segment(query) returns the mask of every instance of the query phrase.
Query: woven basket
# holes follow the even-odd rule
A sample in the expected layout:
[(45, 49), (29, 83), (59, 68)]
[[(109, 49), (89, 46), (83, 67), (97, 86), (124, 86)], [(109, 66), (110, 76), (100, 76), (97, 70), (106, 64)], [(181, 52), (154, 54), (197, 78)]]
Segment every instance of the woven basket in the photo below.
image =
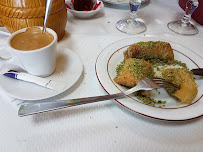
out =
[[(0, 0), (0, 26), (5, 26), (10, 33), (12, 33), (18, 30), (26, 27), (39, 26), (43, 26), (44, 19), (45, 9), (46, 0)], [(47, 24), (47, 28), (48, 27), (56, 31), (59, 40), (64, 36), (65, 32), (65, 28), (67, 20), (67, 12), (65, 2), (65, 0), (53, 0), (52, 6)]]

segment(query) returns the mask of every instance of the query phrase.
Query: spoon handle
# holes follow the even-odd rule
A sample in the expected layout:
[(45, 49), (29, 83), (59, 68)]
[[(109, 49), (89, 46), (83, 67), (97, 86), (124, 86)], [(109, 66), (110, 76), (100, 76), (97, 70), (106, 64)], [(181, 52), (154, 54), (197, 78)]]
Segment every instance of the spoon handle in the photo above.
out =
[(44, 23), (43, 28), (43, 32), (44, 34), (46, 30), (46, 26), (50, 12), (53, 0), (46, 0), (45, 13)]

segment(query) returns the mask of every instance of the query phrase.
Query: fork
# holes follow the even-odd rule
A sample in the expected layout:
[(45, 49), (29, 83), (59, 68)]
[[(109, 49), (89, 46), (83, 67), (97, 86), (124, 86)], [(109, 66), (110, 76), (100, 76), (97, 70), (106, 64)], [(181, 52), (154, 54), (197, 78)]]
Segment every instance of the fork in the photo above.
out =
[(139, 81), (135, 87), (129, 89), (129, 90), (122, 92), (116, 94), (99, 96), (82, 98), (65, 100), (61, 100), (50, 102), (46, 102), (30, 103), (26, 103), (21, 105), (19, 109), (18, 114), (20, 116), (25, 116), (39, 113), (51, 111), (55, 110), (69, 107), (83, 104), (92, 103), (94, 102), (107, 100), (116, 99), (122, 98), (134, 92), (141, 90), (149, 90), (163, 88), (168, 88), (175, 87), (169, 83), (168, 83), (162, 79), (158, 78), (151, 78), (145, 77)]

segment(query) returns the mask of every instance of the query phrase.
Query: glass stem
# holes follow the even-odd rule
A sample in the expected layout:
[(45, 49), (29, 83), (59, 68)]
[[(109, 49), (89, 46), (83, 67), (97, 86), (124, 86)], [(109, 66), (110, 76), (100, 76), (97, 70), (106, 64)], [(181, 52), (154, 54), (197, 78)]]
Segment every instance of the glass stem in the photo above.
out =
[(129, 1), (130, 5), (130, 16), (129, 21), (132, 22), (136, 22), (137, 14), (137, 12), (141, 4), (141, 0), (131, 0)]
[(135, 21), (137, 17), (137, 12), (130, 12), (130, 18), (128, 18), (132, 21)]
[(190, 20), (191, 18), (191, 15), (189, 15), (185, 14), (182, 19), (181, 21), (182, 21), (185, 26)]
[(198, 4), (198, 0), (188, 0), (186, 4), (185, 14), (181, 20), (183, 24), (184, 25), (185, 25), (190, 21), (192, 13), (193, 13), (198, 6), (199, 2)]

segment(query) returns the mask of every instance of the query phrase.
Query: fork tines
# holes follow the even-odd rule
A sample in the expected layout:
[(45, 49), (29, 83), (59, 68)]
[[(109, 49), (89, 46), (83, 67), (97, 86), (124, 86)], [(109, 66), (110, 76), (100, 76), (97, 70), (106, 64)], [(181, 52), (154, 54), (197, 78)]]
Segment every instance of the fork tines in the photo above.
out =
[(169, 82), (161, 78), (155, 77), (151, 77), (152, 80), (157, 84), (162, 87), (167, 88), (179, 88), (174, 84)]

